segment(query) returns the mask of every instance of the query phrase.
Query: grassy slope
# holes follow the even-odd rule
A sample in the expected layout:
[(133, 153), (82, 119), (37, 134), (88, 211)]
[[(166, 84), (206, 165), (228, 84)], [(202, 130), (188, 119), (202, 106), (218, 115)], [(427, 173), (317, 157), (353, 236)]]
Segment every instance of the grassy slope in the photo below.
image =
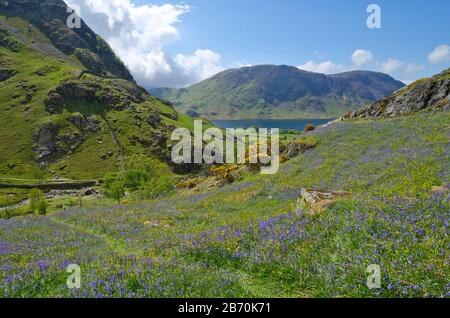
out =
[[(17, 165), (15, 174), (19, 175), (26, 174), (30, 176), (38, 176), (40, 172), (36, 164), (33, 163), (34, 155), (31, 144), (31, 137), (36, 127), (40, 124), (40, 120), (46, 116), (44, 109), (42, 106), (47, 92), (61, 80), (69, 78), (71, 69), (66, 63), (38, 54), (34, 50), (24, 47), (18, 52), (14, 52), (0, 46), (0, 52), (1, 58), (4, 63), (18, 72), (14, 77), (1, 83), (0, 88), (0, 110), (2, 115), (0, 118), (0, 143), (2, 147), (0, 154), (0, 170), (3, 174), (9, 170), (6, 166), (11, 162)], [(25, 91), (18, 87), (23, 84), (27, 86), (36, 85), (38, 91), (33, 97), (32, 101), (23, 105), (21, 103), (24, 99)], [(44, 66), (53, 67), (56, 71), (45, 77), (41, 77), (34, 74), (36, 71)], [(17, 25), (19, 21), (23, 24), (26, 22), (14, 19)], [(12, 97), (18, 95), (17, 99)], [(27, 111), (25, 110), (31, 106)]]
[[(35, 155), (33, 151), (33, 133), (44, 123), (50, 121), (58, 123), (61, 127), (60, 134), (79, 132), (67, 119), (77, 113), (90, 114), (96, 109), (96, 105), (76, 105), (67, 108), (60, 114), (51, 116), (45, 111), (44, 101), (48, 93), (62, 81), (75, 78), (84, 68), (76, 58), (72, 56), (55, 57), (33, 48), (28, 47), (22, 44), (19, 51), (15, 52), (5, 47), (0, 46), (0, 61), (9, 68), (14, 70), (18, 73), (7, 80), (0, 83), (0, 140), (1, 147), (0, 156), (0, 177), (15, 177), (37, 179), (50, 177), (49, 171), (55, 171), (57, 176), (74, 179), (83, 179), (100, 178), (107, 172), (117, 169), (119, 164), (118, 155), (119, 150), (105, 122), (97, 115), (103, 128), (100, 133), (89, 135), (87, 139), (73, 154), (66, 156), (42, 171), (35, 161)], [(117, 132), (118, 138), (125, 148), (126, 155), (143, 153), (152, 154), (142, 147), (130, 144), (129, 135), (135, 133), (148, 137), (152, 131), (148, 125), (137, 126), (129, 110), (108, 112), (107, 116), (112, 125)], [(13, 41), (24, 41), (32, 46), (38, 44), (52, 46), (49, 40), (36, 28), (21, 18), (7, 18), (0, 16), (1, 21), (6, 22), (18, 31), (20, 38), (9, 35)], [(166, 114), (173, 115), (175, 111), (153, 98), (140, 105), (142, 113), (158, 110)], [(173, 120), (163, 116), (164, 122), (179, 127), (192, 127), (192, 121), (190, 117), (182, 115), (179, 120)], [(25, 95), (34, 88), (34, 92), (31, 101), (25, 101)], [(47, 74), (41, 77), (35, 73), (41, 70), (46, 70)], [(102, 159), (110, 150), (114, 154)], [(68, 166), (64, 171), (60, 171), (60, 166)], [(101, 144), (97, 143), (97, 138), (101, 139)]]
[[(249, 175), (241, 182), (202, 194), (180, 193), (175, 197), (133, 205), (89, 208), (62, 212), (45, 217), (26, 217), (0, 222), (1, 247), (0, 264), (4, 269), (0, 283), (2, 296), (51, 296), (72, 295), (65, 287), (65, 265), (72, 263), (81, 264), (83, 271), (83, 286), (77, 295), (88, 296), (160, 297), (195, 296), (333, 296), (403, 297), (410, 296), (448, 296), (450, 291), (448, 238), (449, 197), (430, 195), (431, 186), (449, 182), (450, 149), (448, 136), (449, 112), (382, 121), (341, 123), (315, 132), (319, 142), (317, 148), (285, 164), (276, 176)], [(301, 187), (316, 187), (352, 191), (355, 195), (316, 217), (306, 216), (294, 208)], [(370, 291), (365, 285), (367, 277), (366, 269), (369, 264), (380, 264), (382, 271), (382, 289)], [(20, 281), (14, 273), (22, 273), (27, 278)], [(143, 225), (150, 220), (155, 226)]]

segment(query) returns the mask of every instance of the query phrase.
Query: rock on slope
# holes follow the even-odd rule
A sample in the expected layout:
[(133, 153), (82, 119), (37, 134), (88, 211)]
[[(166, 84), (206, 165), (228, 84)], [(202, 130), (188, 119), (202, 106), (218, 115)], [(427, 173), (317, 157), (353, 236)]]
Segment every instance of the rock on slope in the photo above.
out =
[(66, 27), (67, 5), (61, 0), (0, 0), (0, 175), (31, 177), (53, 176), (72, 178), (98, 178), (111, 171), (118, 169), (128, 155), (145, 155), (168, 161), (170, 153), (167, 144), (171, 130), (176, 126), (187, 126), (191, 119), (177, 113), (170, 104), (153, 97), (135, 83), (130, 73), (102, 38), (95, 34), (83, 21), (79, 30)]
[(415, 82), (403, 89), (388, 97), (382, 99), (363, 109), (348, 114), (343, 118), (384, 118), (408, 115), (424, 110), (431, 111), (441, 111), (450, 110), (450, 68), (428, 79), (422, 79)]
[(185, 89), (149, 89), (152, 93), (159, 97), (169, 100), (180, 110), (188, 114), (195, 114), (213, 119), (230, 118), (236, 119), (249, 118), (304, 118), (309, 117), (320, 118), (329, 118), (339, 116), (366, 103), (375, 101), (386, 96), (403, 87), (404, 84), (385, 74), (365, 71), (357, 71), (327, 76), (327, 75), (304, 71), (292, 66), (259, 65), (228, 70), (218, 74), (208, 79)]

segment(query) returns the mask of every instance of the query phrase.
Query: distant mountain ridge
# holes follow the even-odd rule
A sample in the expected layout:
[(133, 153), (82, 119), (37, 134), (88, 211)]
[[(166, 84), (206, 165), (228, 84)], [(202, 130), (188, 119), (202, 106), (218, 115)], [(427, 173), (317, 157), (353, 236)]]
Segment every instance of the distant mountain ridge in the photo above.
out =
[(332, 75), (328, 75), (304, 71), (292, 66), (282, 65), (260, 65), (227, 70), (201, 82), (184, 89), (170, 89), (166, 88), (150, 89), (151, 93), (158, 97), (168, 100), (173, 103), (178, 110), (194, 116), (201, 116), (212, 119), (237, 119), (260, 118), (288, 119), (293, 118), (326, 118), (337, 117), (351, 110), (355, 110), (363, 105), (385, 97), (405, 86), (402, 82), (396, 80), (386, 74), (366, 71), (355, 71)]

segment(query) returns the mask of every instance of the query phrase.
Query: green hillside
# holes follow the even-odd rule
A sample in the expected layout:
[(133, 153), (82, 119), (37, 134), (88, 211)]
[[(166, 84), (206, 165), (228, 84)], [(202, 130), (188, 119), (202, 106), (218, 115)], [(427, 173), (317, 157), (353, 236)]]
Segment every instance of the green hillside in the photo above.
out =
[[(169, 104), (152, 97), (134, 83), (130, 74), (104, 41), (84, 24), (81, 29), (70, 30), (62, 22), (66, 14), (66, 7), (63, 1), (52, 0), (44, 2), (28, 1), (0, 2), (0, 176), (40, 179), (47, 178), (89, 179), (103, 177), (105, 173), (119, 169), (126, 156), (144, 154), (167, 163), (169, 157), (167, 141), (171, 127), (178, 126), (192, 127), (191, 119), (176, 112)], [(43, 25), (36, 15), (40, 10), (49, 16)]]
[(150, 89), (151, 94), (171, 101), (179, 111), (194, 116), (199, 116), (211, 119), (253, 119), (257, 118), (268, 119), (325, 118), (339, 117), (351, 110), (358, 109), (363, 105), (380, 99), (402, 88), (404, 84), (385, 74), (365, 71), (356, 71), (327, 76), (327, 75), (304, 71), (292, 66), (258, 65), (259, 66), (246, 67), (224, 71), (210, 78), (186, 88), (178, 89)]

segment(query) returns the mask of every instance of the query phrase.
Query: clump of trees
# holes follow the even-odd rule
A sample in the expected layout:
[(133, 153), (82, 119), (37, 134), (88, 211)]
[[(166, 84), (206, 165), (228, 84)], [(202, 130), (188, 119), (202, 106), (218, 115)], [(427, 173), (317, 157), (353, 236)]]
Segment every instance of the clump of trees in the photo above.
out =
[(127, 160), (122, 171), (108, 174), (104, 177), (103, 186), (106, 195), (120, 203), (126, 192), (130, 193), (138, 200), (152, 199), (172, 193), (175, 189), (175, 183), (171, 175), (170, 169), (164, 164), (157, 160), (142, 156), (136, 156)]
[(29, 194), (29, 206), (30, 210), (32, 213), (36, 213), (40, 215), (45, 215), (47, 212), (48, 208), (48, 204), (45, 198), (45, 194), (39, 189), (32, 189)]

